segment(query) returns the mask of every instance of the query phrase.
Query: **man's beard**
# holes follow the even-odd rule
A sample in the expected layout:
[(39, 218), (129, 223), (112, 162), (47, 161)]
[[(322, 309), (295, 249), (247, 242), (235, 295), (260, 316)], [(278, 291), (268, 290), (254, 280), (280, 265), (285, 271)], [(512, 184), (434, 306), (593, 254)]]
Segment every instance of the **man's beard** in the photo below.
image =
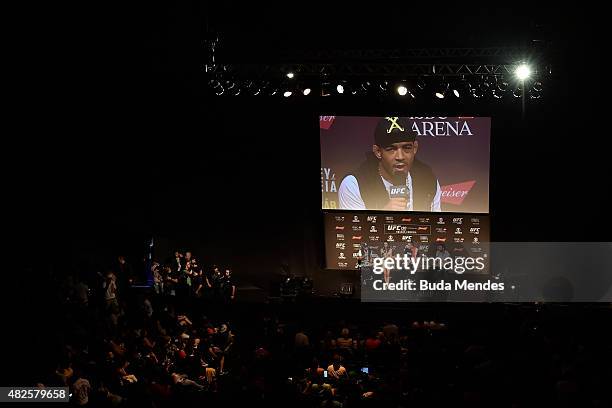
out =
[(401, 185), (406, 184), (407, 174), (408, 176), (408, 171), (397, 171), (394, 169), (392, 174), (393, 176), (393, 181), (395, 185)]

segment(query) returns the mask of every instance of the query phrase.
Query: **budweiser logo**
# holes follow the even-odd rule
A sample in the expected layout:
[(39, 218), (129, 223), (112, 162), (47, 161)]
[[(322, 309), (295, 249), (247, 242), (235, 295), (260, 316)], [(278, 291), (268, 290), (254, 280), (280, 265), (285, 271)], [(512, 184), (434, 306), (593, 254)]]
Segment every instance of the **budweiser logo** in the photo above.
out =
[(448, 203), (456, 205), (461, 205), (469, 192), (474, 185), (476, 180), (468, 181), (451, 185), (441, 186), (441, 203)]
[(335, 116), (320, 116), (320, 129), (327, 130), (332, 126), (334, 119), (335, 121)]

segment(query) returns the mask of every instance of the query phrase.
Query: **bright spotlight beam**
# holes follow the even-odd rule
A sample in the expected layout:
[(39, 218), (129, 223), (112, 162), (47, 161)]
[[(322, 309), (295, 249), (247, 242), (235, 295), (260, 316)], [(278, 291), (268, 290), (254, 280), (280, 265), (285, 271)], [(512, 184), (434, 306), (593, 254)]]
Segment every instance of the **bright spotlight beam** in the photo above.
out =
[(516, 77), (521, 81), (523, 81), (529, 78), (531, 74), (531, 70), (529, 66), (525, 64), (521, 64), (516, 68), (515, 73)]
[(400, 96), (404, 96), (406, 95), (408, 91), (406, 87), (402, 85), (401, 85), (397, 87), (397, 92)]

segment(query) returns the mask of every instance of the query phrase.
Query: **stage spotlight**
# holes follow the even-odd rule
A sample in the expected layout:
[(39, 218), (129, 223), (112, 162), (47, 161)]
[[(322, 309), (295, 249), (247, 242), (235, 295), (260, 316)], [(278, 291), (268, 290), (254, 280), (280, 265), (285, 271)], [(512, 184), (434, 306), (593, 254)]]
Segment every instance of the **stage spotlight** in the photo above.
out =
[(529, 95), (531, 99), (537, 99), (541, 98), (542, 94), (542, 83), (538, 81), (536, 81), (529, 92)]
[(310, 88), (305, 88), (303, 91), (303, 95), (306, 96), (310, 94), (311, 90)]
[(215, 95), (219, 96), (223, 94), (224, 93), (224, 89), (220, 81), (216, 80), (212, 80), (209, 82), (209, 86), (214, 90), (215, 94)]
[(329, 96), (331, 93), (330, 89), (331, 89), (330, 83), (329, 83), (326, 82), (321, 85), (321, 96), (326, 97), (324, 96)]
[(238, 96), (239, 95), (241, 90), (239, 86), (233, 81), (227, 81), (227, 90), (230, 94), (234, 96)]
[(283, 95), (284, 97), (288, 97), (292, 95), (292, 92), (290, 91), (285, 91)]
[(381, 95), (386, 95), (388, 91), (388, 87), (389, 85), (388, 81), (383, 81), (378, 84), (378, 90)]
[(294, 78), (294, 74), (293, 72), (288, 72), (286, 75), (289, 79), (293, 79)]
[(516, 77), (521, 81), (523, 81), (529, 78), (531, 74), (531, 70), (529, 66), (525, 64), (521, 64), (516, 68), (515, 73)]
[(472, 79), (470, 83), (469, 84), (469, 88), (473, 97), (477, 99), (481, 98), (485, 96), (485, 93), (488, 89), (486, 85), (485, 84), (485, 79), (486, 78), (482, 77), (480, 79), (476, 78)]
[(405, 96), (407, 94), (408, 90), (404, 85), (401, 85), (397, 87), (397, 93), (401, 96)]
[(336, 89), (339, 94), (343, 94), (344, 92), (344, 86), (342, 84), (338, 84), (336, 88)]
[(465, 75), (462, 75), (461, 78), (455, 80), (449, 85), (452, 90), (453, 95), (457, 98), (461, 98), (461, 97), (465, 98), (470, 96), (472, 92), (469, 81), (466, 80)]
[(436, 86), (437, 90), (434, 95), (438, 98), (440, 99), (444, 99), (449, 89), (449, 83), (445, 82), (443, 78)]
[(542, 83), (538, 81), (535, 81), (532, 87), (533, 91), (537, 92), (541, 92), (543, 88)]
[(496, 80), (497, 90), (500, 91), (502, 93), (504, 93), (508, 91), (509, 87), (509, 83), (503, 78), (499, 78)]

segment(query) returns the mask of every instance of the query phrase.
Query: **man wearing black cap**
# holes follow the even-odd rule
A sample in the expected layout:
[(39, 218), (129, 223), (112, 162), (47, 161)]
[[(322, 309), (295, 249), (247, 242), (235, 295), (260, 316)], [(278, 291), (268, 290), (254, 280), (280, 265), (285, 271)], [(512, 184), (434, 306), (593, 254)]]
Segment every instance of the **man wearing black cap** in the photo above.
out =
[[(338, 190), (339, 200), (339, 208), (343, 209), (413, 211), (441, 211), (440, 204), (441, 190), (437, 179), (429, 167), (415, 158), (418, 148), (418, 142), (410, 121), (404, 118), (396, 117), (385, 117), (379, 121), (375, 131), (375, 139), (372, 151), (366, 154), (366, 161), (357, 169), (343, 179)], [(404, 186), (407, 194), (399, 195), (389, 194), (393, 186)]]

